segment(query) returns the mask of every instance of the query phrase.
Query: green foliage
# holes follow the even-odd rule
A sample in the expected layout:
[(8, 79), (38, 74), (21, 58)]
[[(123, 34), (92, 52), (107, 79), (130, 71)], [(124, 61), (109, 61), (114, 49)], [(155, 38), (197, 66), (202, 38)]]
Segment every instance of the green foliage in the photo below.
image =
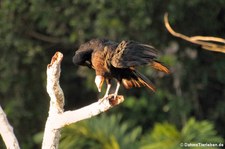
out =
[(201, 142), (202, 143), (223, 143), (224, 141), (221, 137), (217, 136), (217, 132), (216, 132), (214, 127), (213, 124), (207, 121), (205, 121), (197, 122), (194, 118), (190, 118), (188, 122), (185, 125), (181, 131), (181, 142), (186, 142), (197, 143)]
[(168, 123), (156, 123), (151, 133), (143, 137), (142, 141), (142, 145), (141, 149), (159, 149), (157, 148), (166, 149), (170, 149), (174, 148), (174, 149), (178, 146), (179, 146), (180, 133), (179, 132), (174, 125), (172, 125)]
[[(207, 121), (197, 121), (193, 118), (189, 119), (182, 128), (181, 130), (177, 129), (175, 125), (167, 122), (161, 123), (156, 123), (151, 131), (145, 133), (140, 139), (141, 133), (141, 127), (132, 127), (132, 122), (127, 122), (121, 121), (121, 116), (112, 115), (110, 116), (103, 115), (98, 117), (71, 125), (62, 130), (62, 138), (60, 142), (60, 148), (66, 149), (75, 148), (93, 148), (116, 149), (131, 148), (138, 149), (136, 148), (145, 149), (182, 149), (186, 144), (190, 143), (194, 144), (203, 143), (201, 144), (208, 143), (215, 144), (224, 143), (224, 141), (216, 132), (213, 124)], [(201, 146), (196, 148), (202, 148)]]
[[(152, 131), (148, 134), (143, 137), (141, 143), (142, 144), (140, 149), (159, 149), (157, 148), (164, 149), (180, 149), (184, 148), (185, 145), (190, 143), (195, 144), (201, 143), (203, 144), (207, 143), (216, 144), (222, 143), (224, 142), (223, 138), (219, 137), (216, 132), (214, 127), (213, 124), (207, 121), (203, 121), (197, 122), (194, 118), (190, 118), (180, 131), (173, 125), (168, 123), (156, 123)], [(200, 146), (198, 147), (188, 147), (191, 148), (204, 148)], [(209, 148), (220, 148), (218, 147), (206, 147)]]
[(112, 115), (110, 116), (103, 115), (99, 117), (92, 118), (89, 120), (83, 121), (76, 124), (71, 125), (63, 129), (62, 134), (62, 138), (60, 142), (60, 148), (66, 149), (79, 148), (88, 148), (92, 149), (93, 148), (116, 149), (125, 148), (136, 149), (137, 147), (137, 140), (140, 136), (141, 132), (141, 128), (137, 127), (133, 128), (130, 123), (121, 121), (121, 116)]

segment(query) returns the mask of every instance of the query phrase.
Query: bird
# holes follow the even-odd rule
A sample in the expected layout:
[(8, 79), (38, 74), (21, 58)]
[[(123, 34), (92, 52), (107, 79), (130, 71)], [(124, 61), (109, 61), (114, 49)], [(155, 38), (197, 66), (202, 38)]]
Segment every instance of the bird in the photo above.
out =
[(163, 72), (167, 74), (170, 73), (169, 69), (157, 60), (157, 50), (152, 46), (147, 44), (143, 44), (132, 40), (123, 40), (119, 43), (108, 39), (93, 39), (80, 45), (79, 49), (75, 51), (75, 55), (73, 57), (73, 63), (77, 65), (90, 67), (90, 69), (94, 69), (96, 74), (95, 79), (95, 83), (99, 92), (101, 92), (102, 86), (105, 80), (107, 85), (105, 95), (100, 99), (104, 99), (108, 97), (112, 84), (112, 80), (115, 79), (117, 83), (116, 84), (116, 88), (113, 95), (115, 99), (118, 94), (119, 89), (121, 84), (127, 89), (135, 87), (146, 87), (155, 92), (156, 88), (150, 80), (136, 69), (138, 68), (136, 67), (146, 65)]

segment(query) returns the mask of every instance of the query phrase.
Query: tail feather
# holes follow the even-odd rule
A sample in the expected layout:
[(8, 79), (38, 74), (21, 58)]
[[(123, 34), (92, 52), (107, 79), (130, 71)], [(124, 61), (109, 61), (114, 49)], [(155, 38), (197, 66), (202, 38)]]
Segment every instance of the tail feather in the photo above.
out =
[(159, 62), (155, 61), (154, 60), (151, 64), (151, 68), (152, 67), (157, 70), (164, 72), (168, 74), (170, 73), (169, 69), (164, 66)]
[(122, 83), (126, 89), (129, 89), (133, 87), (139, 87), (143, 86), (147, 87), (151, 90), (155, 92), (156, 90), (156, 89), (149, 79), (147, 78), (136, 70), (133, 70), (133, 74), (135, 75), (135, 78), (127, 79), (122, 79)]

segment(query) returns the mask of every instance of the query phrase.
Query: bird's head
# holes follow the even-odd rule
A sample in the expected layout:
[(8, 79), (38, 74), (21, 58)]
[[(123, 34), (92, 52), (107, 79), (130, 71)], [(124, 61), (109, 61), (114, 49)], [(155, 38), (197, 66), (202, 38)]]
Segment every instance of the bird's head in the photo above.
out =
[(95, 78), (95, 83), (97, 87), (99, 92), (101, 92), (101, 89), (104, 82), (104, 77), (100, 75), (97, 75)]

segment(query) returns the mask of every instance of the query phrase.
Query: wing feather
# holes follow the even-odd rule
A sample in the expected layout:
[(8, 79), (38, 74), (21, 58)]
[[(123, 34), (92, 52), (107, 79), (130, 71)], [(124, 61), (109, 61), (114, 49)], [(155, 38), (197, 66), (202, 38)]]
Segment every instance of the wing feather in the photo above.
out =
[(150, 90), (155, 91), (156, 91), (156, 89), (150, 80), (146, 77), (140, 73), (136, 70), (132, 70), (132, 76), (134, 77), (128, 78), (124, 78), (122, 79), (122, 83), (126, 89), (129, 89), (133, 87), (139, 87), (144, 86), (149, 88)]
[(143, 44), (138, 43), (133, 41), (122, 41), (117, 47), (111, 60), (111, 63), (114, 67), (119, 68), (125, 68), (132, 67), (149, 64), (154, 59), (157, 57), (157, 50), (153, 47), (149, 45)]

